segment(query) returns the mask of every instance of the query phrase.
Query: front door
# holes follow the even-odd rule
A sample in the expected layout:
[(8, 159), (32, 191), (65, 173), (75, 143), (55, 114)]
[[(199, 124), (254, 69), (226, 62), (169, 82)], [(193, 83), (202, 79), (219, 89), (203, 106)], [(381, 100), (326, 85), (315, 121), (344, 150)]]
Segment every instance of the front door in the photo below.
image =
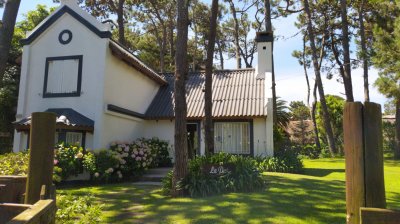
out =
[(199, 127), (199, 123), (191, 122), (190, 124), (188, 121), (187, 125), (187, 129), (188, 145), (188, 155), (191, 160), (195, 155), (199, 155), (200, 153), (200, 137), (199, 132), (200, 128)]

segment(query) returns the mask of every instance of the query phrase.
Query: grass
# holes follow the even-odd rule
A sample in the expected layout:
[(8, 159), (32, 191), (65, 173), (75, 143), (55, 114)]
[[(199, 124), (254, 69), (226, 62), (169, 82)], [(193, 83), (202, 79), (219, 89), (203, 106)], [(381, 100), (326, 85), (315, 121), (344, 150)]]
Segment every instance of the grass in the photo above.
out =
[[(226, 195), (203, 198), (173, 198), (162, 196), (158, 187), (138, 186), (128, 183), (79, 188), (69, 188), (62, 191), (78, 195), (84, 195), (90, 192), (97, 198), (97, 202), (104, 205), (103, 219), (105, 223), (240, 223), (331, 223), (345, 223), (345, 204), (344, 159), (321, 159), (317, 160), (305, 160), (305, 173), (301, 175), (277, 173), (264, 173), (269, 183), (267, 189), (258, 192), (248, 193), (231, 193)], [(400, 161), (385, 160), (385, 178), (388, 207), (394, 209), (400, 209)]]

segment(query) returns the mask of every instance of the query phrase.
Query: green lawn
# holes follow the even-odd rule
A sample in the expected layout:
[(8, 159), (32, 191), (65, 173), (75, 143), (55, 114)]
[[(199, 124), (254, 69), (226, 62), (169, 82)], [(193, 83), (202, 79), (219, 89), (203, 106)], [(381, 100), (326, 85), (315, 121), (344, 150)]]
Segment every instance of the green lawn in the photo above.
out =
[[(104, 207), (103, 217), (105, 223), (220, 223), (325, 223), (345, 223), (345, 198), (344, 159), (320, 159), (318, 160), (305, 160), (305, 174), (301, 175), (276, 173), (265, 173), (269, 184), (266, 190), (253, 193), (232, 193), (224, 195), (205, 198), (173, 198), (162, 196), (156, 187), (141, 187), (135, 186), (130, 183), (107, 185), (95, 187), (71, 188), (63, 190), (76, 194), (83, 194), (92, 193)], [(385, 177), (388, 207), (391, 208), (400, 209), (400, 161), (385, 160)]]

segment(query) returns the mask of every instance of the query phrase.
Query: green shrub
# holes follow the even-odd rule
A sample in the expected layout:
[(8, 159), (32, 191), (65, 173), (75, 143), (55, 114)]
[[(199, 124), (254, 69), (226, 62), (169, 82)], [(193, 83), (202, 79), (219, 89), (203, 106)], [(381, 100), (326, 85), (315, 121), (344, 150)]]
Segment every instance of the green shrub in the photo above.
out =
[(171, 193), (172, 186), (173, 170), (172, 170), (168, 172), (166, 176), (162, 181), (162, 193), (165, 195), (170, 195)]
[(90, 195), (80, 196), (74, 196), (69, 194), (57, 193), (57, 207), (58, 209), (56, 213), (56, 223), (71, 224), (90, 224), (101, 223), (102, 206), (93, 204), (95, 200), (94, 196)]
[[(249, 157), (220, 153), (208, 156), (200, 156), (195, 158), (189, 162), (189, 173), (182, 181), (181, 179), (180, 188), (188, 195), (192, 197), (216, 195), (231, 192), (253, 191), (261, 188), (265, 186), (265, 181), (257, 169), (257, 163), (253, 158)], [(208, 172), (204, 168), (212, 165), (221, 165), (228, 169), (229, 171), (219, 175), (213, 175)], [(172, 186), (172, 172), (163, 181), (163, 192), (169, 193)]]
[(317, 144), (308, 144), (304, 145), (296, 145), (292, 146), (292, 150), (294, 150), (299, 154), (307, 158), (314, 159), (319, 158), (319, 157), (321, 153), (321, 149), (320, 151), (316, 145)]
[(268, 157), (264, 159), (258, 159), (258, 169), (263, 172), (267, 171), (270, 172), (294, 173), (302, 173), (303, 169), (303, 164), (301, 159), (298, 155), (294, 150), (281, 150), (273, 157)]
[(119, 161), (117, 157), (117, 153), (113, 151), (105, 149), (104, 149), (97, 151), (94, 153), (95, 157), (95, 169), (91, 170), (92, 178), (95, 180), (107, 182), (116, 181), (114, 180), (122, 179), (122, 173), (120, 176), (116, 169), (119, 168)]
[(93, 157), (94, 155), (90, 152), (84, 152), (83, 148), (76, 146), (63, 143), (56, 145), (55, 149), (54, 168), (54, 172), (53, 179), (55, 182), (59, 182), (68, 178), (72, 176), (76, 176), (86, 170), (90, 172), (93, 168), (95, 166)]
[(26, 150), (25, 152), (11, 153), (0, 155), (0, 175), (27, 175), (28, 169), (29, 158), (29, 154)]
[(138, 139), (144, 142), (151, 150), (155, 155), (155, 156), (154, 160), (150, 167), (171, 167), (172, 165), (172, 160), (169, 154), (170, 148), (169, 144), (167, 141), (161, 140), (155, 137), (154, 137), (150, 139)]

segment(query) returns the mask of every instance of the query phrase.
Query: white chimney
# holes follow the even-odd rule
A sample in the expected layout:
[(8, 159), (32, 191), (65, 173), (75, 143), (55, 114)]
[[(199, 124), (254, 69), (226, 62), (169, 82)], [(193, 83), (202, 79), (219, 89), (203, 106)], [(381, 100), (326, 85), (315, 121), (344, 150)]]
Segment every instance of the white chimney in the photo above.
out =
[(269, 32), (258, 32), (257, 31), (255, 40), (257, 44), (258, 60), (258, 62), (256, 72), (257, 73), (256, 78), (259, 79), (265, 79), (266, 77), (266, 72), (271, 73), (272, 73), (272, 51), (273, 37), (273, 33)]
[(272, 156), (274, 151), (273, 136), (273, 105), (272, 82), (272, 69), (273, 65), (272, 63), (273, 41), (273, 32), (257, 32), (255, 40), (257, 44), (258, 62), (255, 73), (256, 73), (256, 79), (264, 79), (264, 106), (267, 113), (266, 124), (266, 156)]
[(61, 4), (66, 5), (70, 5), (68, 6), (74, 5), (78, 5), (78, 4), (77, 0), (61, 0), (61, 2), (60, 0)]

